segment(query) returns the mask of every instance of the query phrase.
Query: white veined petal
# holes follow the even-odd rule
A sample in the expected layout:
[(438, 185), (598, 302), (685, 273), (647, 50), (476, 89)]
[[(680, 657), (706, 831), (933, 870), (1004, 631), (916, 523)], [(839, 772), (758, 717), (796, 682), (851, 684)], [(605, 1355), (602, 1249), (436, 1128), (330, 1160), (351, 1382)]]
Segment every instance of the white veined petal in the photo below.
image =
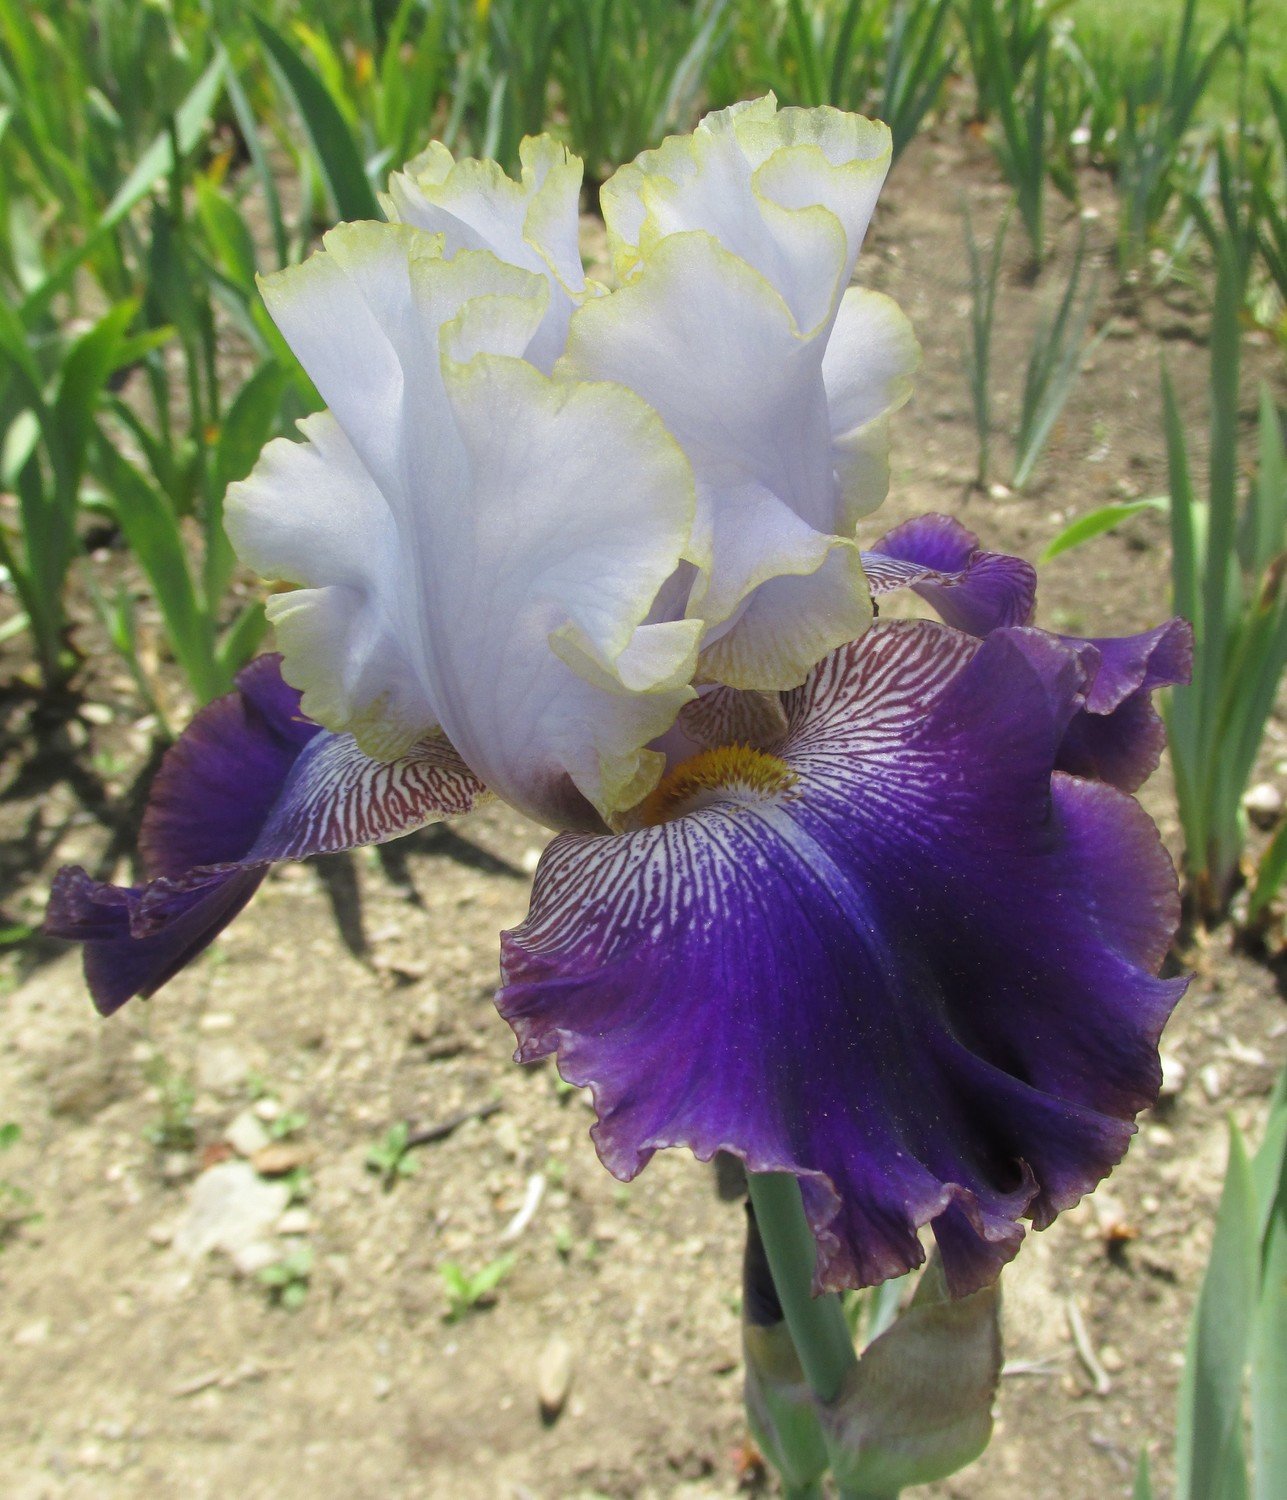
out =
[(757, 588), (730, 629), (705, 645), (699, 663), (701, 678), (741, 689), (797, 687), (825, 654), (860, 637), (872, 622), (873, 611), (856, 545), (836, 543), (820, 567), (808, 575), (779, 575)]
[(271, 601), (289, 680), (304, 691), (306, 711), (335, 731), (350, 730), (369, 754), (389, 759), (433, 726), (446, 732), (477, 776), (514, 805), (554, 826), (593, 823), (639, 800), (659, 775), (660, 758), (646, 748), (691, 697), (701, 622), (657, 618), (654, 603), (689, 549), (695, 506), (691, 469), (656, 413), (624, 388), (545, 376), (519, 356), (546, 300), (547, 283), (484, 252), (464, 251), (444, 261), (433, 238), (402, 226), (362, 226), (343, 231), (276, 293), (272, 307), (333, 410), (304, 424), (305, 444), (272, 444), (259, 468), (229, 498), (229, 530), (241, 554), (262, 572), (303, 586)]
[(881, 505), (888, 488), (889, 417), (912, 395), (912, 379), (920, 363), (920, 350), (910, 323), (894, 301), (881, 293), (851, 287), (842, 299), (822, 362), (832, 438), (832, 458), (842, 494), (842, 529), (851, 535), (859, 520)]
[(437, 724), (418, 651), (417, 588), (413, 559), (401, 543), (394, 513), (331, 414), (323, 411), (300, 423), (305, 442), (274, 439), (265, 449), (250, 477), (229, 489), (224, 522), (240, 558), (262, 576), (303, 586), (298, 590), (273, 595), (268, 602), (288, 680), (303, 692), (302, 708), (308, 716), (339, 731), (352, 730), (368, 754), (394, 759)]
[(618, 274), (628, 276), (667, 236), (702, 229), (766, 277), (791, 309), (802, 332), (828, 322), (850, 277), (891, 159), (891, 137), (886, 125), (830, 108), (778, 110), (772, 96), (706, 116), (691, 136), (670, 138), (620, 171), (603, 187), (603, 209)]
[[(722, 638), (738, 630), (737, 618), (756, 589), (781, 576), (815, 574), (837, 550), (852, 550), (852, 535), (842, 532), (843, 504), (833, 465), (820, 336), (801, 336), (787, 306), (762, 276), (703, 232), (671, 236), (651, 254), (640, 272), (611, 297), (586, 304), (573, 317), (564, 371), (629, 384), (655, 408), (687, 452), (697, 481), (698, 517), (691, 558), (703, 570), (692, 587), (686, 611)], [(784, 611), (763, 615), (754, 638), (748, 629), (735, 656), (731, 644), (705, 654), (702, 663), (738, 661), (738, 686), (785, 688), (798, 684), (820, 653), (804, 658), (817, 639), (817, 620), (803, 621), (797, 642), (769, 639), (769, 627), (790, 632), (793, 624)], [(853, 636), (834, 637), (834, 621), (862, 622), (870, 616), (860, 569), (831, 562), (825, 587), (826, 650)], [(836, 613), (835, 589), (848, 578), (851, 607)], [(757, 659), (764, 675), (748, 681)]]
[(561, 352), (571, 311), (588, 290), (579, 252), (579, 202), (582, 162), (549, 136), (525, 137), (520, 146), (520, 178), (513, 181), (495, 162), (466, 158), (459, 161), (438, 141), (392, 177), (384, 203), (390, 219), (443, 235), (445, 255), (452, 257), (462, 250), (488, 250), (505, 262), (542, 275), (550, 282), (550, 300), (527, 357), (546, 372)]
[(449, 369), (449, 386), (458, 428), (469, 457), (470, 491), (443, 526), (442, 551), (453, 560), (426, 601), (434, 650), (434, 699), (444, 731), (484, 782), (516, 807), (552, 822), (549, 807), (566, 808), (570, 785), (606, 819), (646, 794), (661, 768), (644, 746), (667, 728), (693, 691), (688, 685), (696, 655), (697, 631), (689, 624), (646, 624), (653, 600), (686, 549), (694, 508), (691, 473), (680, 450), (650, 407), (622, 387), (546, 377), (522, 362), (485, 356)]

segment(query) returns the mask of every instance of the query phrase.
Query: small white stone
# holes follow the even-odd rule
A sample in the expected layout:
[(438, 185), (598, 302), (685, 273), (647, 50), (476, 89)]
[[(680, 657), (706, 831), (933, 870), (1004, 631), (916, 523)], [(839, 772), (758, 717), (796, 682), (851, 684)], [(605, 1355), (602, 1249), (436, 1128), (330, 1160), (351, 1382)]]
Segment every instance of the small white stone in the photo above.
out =
[(1224, 1091), (1224, 1083), (1222, 1070), (1216, 1063), (1209, 1063), (1201, 1069), (1199, 1076), (1203, 1091), (1209, 1101), (1215, 1103), (1220, 1099)]
[(494, 1131), (496, 1143), (507, 1156), (516, 1160), (523, 1154), (523, 1142), (517, 1122), (511, 1116), (502, 1116), (498, 1121)]
[(232, 1256), (245, 1247), (260, 1241), (270, 1232), (288, 1205), (289, 1191), (285, 1184), (263, 1181), (248, 1162), (233, 1160), (219, 1164), (202, 1174), (193, 1185), (187, 1211), (175, 1230), (174, 1249), (183, 1259), (196, 1260), (217, 1248)]
[(248, 1108), (236, 1115), (225, 1133), (225, 1140), (240, 1157), (249, 1158), (269, 1144), (271, 1139), (266, 1129), (252, 1109)]
[(302, 1206), (297, 1206), (286, 1209), (277, 1223), (277, 1233), (284, 1236), (309, 1234), (312, 1224), (311, 1216), (308, 1209)]
[(249, 1071), (248, 1063), (242, 1053), (230, 1043), (205, 1042), (197, 1048), (196, 1065), (197, 1081), (202, 1093), (225, 1094), (233, 1092), (243, 1084)]
[(15, 1332), (12, 1338), (13, 1344), (19, 1347), (33, 1347), (43, 1343), (48, 1339), (51, 1325), (49, 1318), (43, 1318), (26, 1325)]
[(1242, 798), (1243, 806), (1252, 822), (1262, 828), (1268, 828), (1274, 825), (1283, 812), (1284, 801), (1282, 792), (1272, 783), (1264, 782), (1253, 785)]
[(255, 1241), (240, 1248), (231, 1254), (230, 1259), (238, 1275), (247, 1278), (255, 1277), (259, 1272), (276, 1263), (283, 1257), (281, 1248), (267, 1241)]
[(574, 1366), (573, 1350), (568, 1340), (556, 1334), (546, 1343), (537, 1360), (537, 1389), (538, 1401), (543, 1419), (552, 1423), (562, 1411), (571, 1389)]

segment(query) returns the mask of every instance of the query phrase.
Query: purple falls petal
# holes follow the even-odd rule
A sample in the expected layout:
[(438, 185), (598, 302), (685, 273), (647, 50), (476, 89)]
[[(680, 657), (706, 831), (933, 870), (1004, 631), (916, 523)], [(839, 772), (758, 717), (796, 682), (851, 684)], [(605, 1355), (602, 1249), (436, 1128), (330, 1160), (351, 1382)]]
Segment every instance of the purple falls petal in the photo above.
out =
[(986, 1285), (1017, 1249), (1025, 1216), (1044, 1226), (1112, 1169), (1160, 1082), (1157, 1037), (1185, 982), (1155, 978), (1179, 917), (1175, 876), (1150, 820), (1121, 792), (1051, 771), (1066, 727), (1078, 710), (1094, 656), (1030, 629), (998, 630), (982, 643), (933, 622), (879, 622), (859, 641), (827, 658), (786, 702), (791, 724), (780, 754), (791, 774), (776, 792), (707, 791), (694, 811), (621, 836), (562, 835), (540, 863), (529, 918), (504, 938), (499, 1008), (514, 1029), (523, 1061), (555, 1053), (565, 1078), (594, 1092), (596, 1148), (610, 1171), (629, 1179), (661, 1148), (684, 1144), (704, 1159), (726, 1148), (755, 1170), (795, 1172), (819, 1246), (818, 1287), (872, 1284), (922, 1262), (917, 1227), (933, 1224), (954, 1294)]
[(99, 1012), (110, 1014), (135, 995), (150, 996), (214, 940), (252, 896), (271, 863), (387, 840), (437, 817), (467, 811), (484, 789), (444, 739), (427, 739), (394, 763), (375, 762), (362, 754), (351, 737), (322, 730), (299, 713), (299, 694), (281, 679), (279, 656), (264, 656), (239, 673), (236, 690), (203, 708), (167, 754), (151, 790), (139, 840), (147, 884), (125, 887), (95, 881), (79, 867), (65, 867), (54, 879), (44, 930), (48, 935), (84, 943), (87, 984)]
[(997, 627), (1027, 624), (1033, 615), (1037, 577), (1032, 565), (1016, 557), (981, 550), (977, 537), (952, 517), (931, 513), (899, 525), (862, 554), (862, 562), (873, 596), (909, 587), (927, 601), (949, 625), (981, 638)]
[(1061, 744), (1057, 766), (1075, 775), (1101, 780), (1130, 793), (1136, 790), (1158, 766), (1165, 741), (1164, 725), (1150, 698), (1158, 688), (1189, 682), (1192, 673), (1193, 633), (1188, 621), (1175, 617), (1153, 630), (1128, 637), (1088, 639), (1059, 637), (1072, 645), (1093, 647), (1099, 662), (1086, 694), (1084, 711), (1075, 716)]

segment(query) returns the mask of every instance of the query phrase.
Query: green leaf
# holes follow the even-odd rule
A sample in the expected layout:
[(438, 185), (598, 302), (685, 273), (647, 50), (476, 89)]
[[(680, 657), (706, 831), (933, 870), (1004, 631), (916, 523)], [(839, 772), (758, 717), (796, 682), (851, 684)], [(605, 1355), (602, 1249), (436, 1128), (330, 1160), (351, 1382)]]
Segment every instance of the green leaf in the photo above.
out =
[(170, 647), (193, 688), (204, 703), (226, 689), (213, 654), (210, 623), (199, 602), (188, 563), (186, 546), (176, 517), (164, 495), (106, 442), (99, 445), (99, 468), (110, 492), (113, 509), (125, 538), (146, 573), (162, 614)]
[(155, 137), (111, 200), (100, 221), (97, 233), (104, 233), (114, 226), (163, 179), (167, 177), (175, 166), (173, 139), (177, 138), (180, 151), (186, 154), (205, 136), (214, 107), (223, 89), (226, 65), (225, 56), (216, 55), (177, 110), (174, 117), (174, 138), (168, 130), (163, 130)]
[(222, 491), (230, 484), (247, 476), (277, 426), (281, 414), (283, 397), (289, 376), (274, 360), (261, 366), (243, 385), (227, 412), (217, 443), (214, 474), (217, 488)]
[(221, 676), (230, 682), (238, 670), (248, 662), (258, 649), (268, 631), (268, 621), (262, 601), (257, 599), (245, 606), (225, 633), (219, 644), (217, 656)]
[(255, 15), (253, 22), (281, 84), (295, 105), (339, 217), (344, 220), (366, 220), (383, 218), (349, 129), (328, 89), (297, 55), (286, 40), (263, 19)]
[(1243, 1454), (1243, 1379), (1260, 1282), (1256, 1198), (1250, 1163), (1242, 1135), (1231, 1121), (1229, 1156), (1211, 1252), (1189, 1338), (1177, 1426), (1177, 1500), (1235, 1500), (1247, 1492)]
[(19, 312), (24, 322), (32, 323), (74, 276), (77, 269), (109, 236), (115, 227), (171, 172), (175, 164), (173, 147), (176, 139), (181, 152), (190, 152), (205, 136), (225, 80), (226, 57), (218, 54), (193, 86), (173, 116), (174, 132), (164, 128), (152, 141), (114, 195), (91, 232), (63, 256), (45, 278), (26, 297)]
[(1156, 496), (1136, 501), (1111, 503), (1077, 519), (1057, 535), (1042, 552), (1038, 561), (1044, 563), (1118, 526), (1127, 520), (1147, 510), (1169, 511), (1170, 500), (1168, 496)]
[(1141, 1450), (1132, 1493), (1132, 1500), (1153, 1500), (1153, 1492), (1150, 1474), (1150, 1466), (1147, 1451)]
[(821, 1413), (833, 1473), (842, 1493), (882, 1496), (943, 1478), (977, 1458), (985, 1448), (992, 1432), (992, 1409), (1001, 1368), (998, 1289), (990, 1287), (955, 1300), (948, 1296), (940, 1262), (935, 1258), (921, 1275), (910, 1306), (864, 1351), (855, 1369), (846, 1374), (840, 1393)]
[(1252, 1433), (1255, 1500), (1278, 1500), (1287, 1493), (1287, 1324), (1287, 1069), (1280, 1076), (1263, 1142), (1254, 1164), (1262, 1211), (1261, 1264), (1262, 1284), (1252, 1337), (1251, 1362)]
[(124, 301), (109, 310), (97, 324), (73, 343), (62, 369), (57, 392), (51, 407), (51, 427), (48, 435), (56, 469), (66, 484), (74, 490), (79, 481), (87, 445), (93, 429), (97, 404), (106, 380), (118, 366), (118, 355), (123, 337), (137, 310), (134, 301)]
[(1262, 917), (1287, 875), (1287, 818), (1279, 825), (1260, 859), (1248, 907), (1248, 922), (1254, 924)]
[(255, 281), (257, 270), (254, 243), (248, 226), (222, 187), (203, 176), (197, 181), (197, 205), (200, 222), (220, 268), (232, 283), (248, 297), (256, 295)]

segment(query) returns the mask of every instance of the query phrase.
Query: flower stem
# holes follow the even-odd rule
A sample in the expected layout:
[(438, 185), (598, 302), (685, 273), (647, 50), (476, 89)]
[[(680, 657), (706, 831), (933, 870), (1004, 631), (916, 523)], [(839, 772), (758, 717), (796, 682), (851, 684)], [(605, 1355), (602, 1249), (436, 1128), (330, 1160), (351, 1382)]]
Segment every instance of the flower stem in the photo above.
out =
[(812, 1279), (816, 1256), (815, 1243), (805, 1217), (797, 1178), (788, 1173), (748, 1173), (749, 1192), (777, 1292), (805, 1376), (818, 1399), (828, 1403), (838, 1396), (845, 1374), (857, 1363), (853, 1343), (838, 1297), (834, 1293), (815, 1298), (812, 1294)]

